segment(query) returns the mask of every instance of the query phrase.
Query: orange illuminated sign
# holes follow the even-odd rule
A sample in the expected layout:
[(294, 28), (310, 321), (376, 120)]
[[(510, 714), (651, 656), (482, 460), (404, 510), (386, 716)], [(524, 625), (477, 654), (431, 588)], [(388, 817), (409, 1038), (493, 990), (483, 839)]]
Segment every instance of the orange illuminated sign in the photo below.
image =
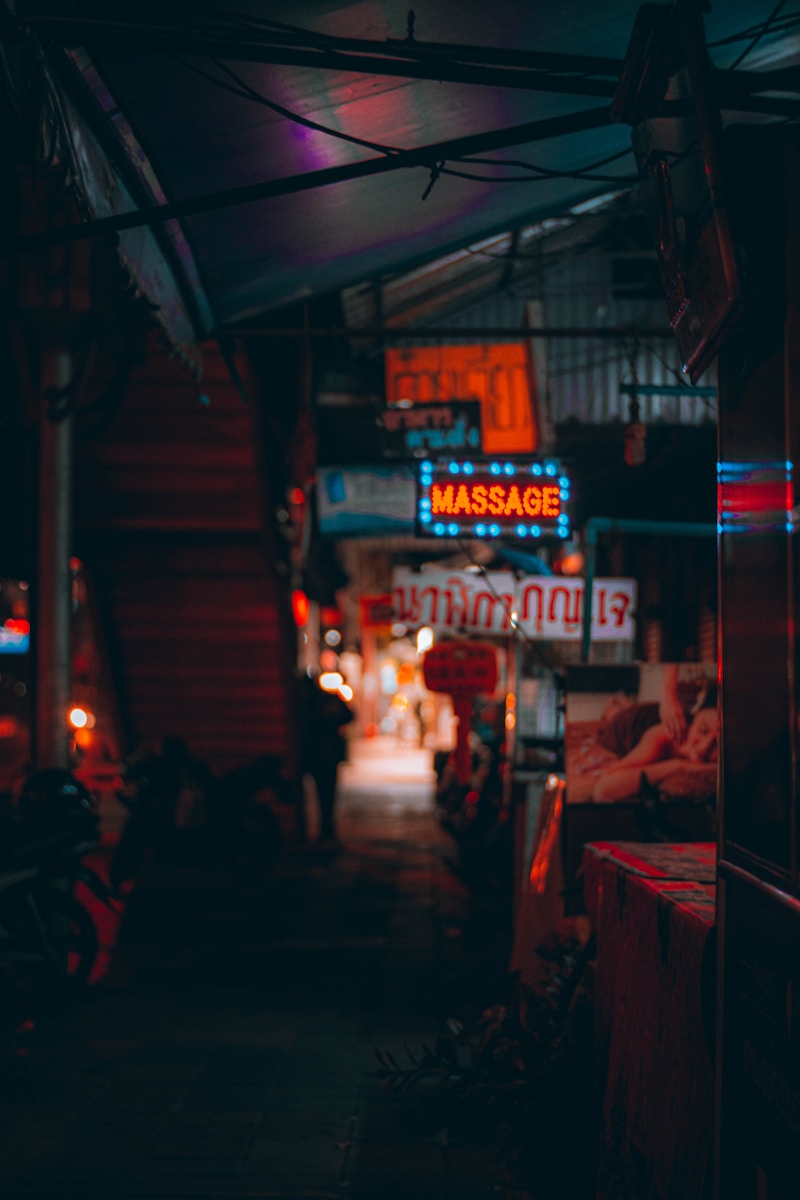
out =
[(521, 464), (449, 461), (440, 463), (424, 462), (419, 467), (418, 525), (421, 532), (439, 537), (466, 535), (491, 538), (511, 534), (520, 538), (552, 536), (567, 538), (570, 532), (570, 521), (566, 509), (570, 494), (570, 481), (558, 463), (552, 461)]
[(431, 510), (433, 515), (459, 516), (536, 517), (547, 519), (557, 518), (561, 513), (560, 488), (556, 485), (531, 484), (521, 487), (513, 483), (509, 485), (475, 482), (447, 483), (434, 483), (431, 489)]
[(488, 456), (532, 453), (538, 448), (539, 434), (535, 413), (534, 378), (528, 344), (524, 342), (399, 348), (385, 351), (386, 398), (388, 407), (473, 400), (481, 403), (483, 452)]

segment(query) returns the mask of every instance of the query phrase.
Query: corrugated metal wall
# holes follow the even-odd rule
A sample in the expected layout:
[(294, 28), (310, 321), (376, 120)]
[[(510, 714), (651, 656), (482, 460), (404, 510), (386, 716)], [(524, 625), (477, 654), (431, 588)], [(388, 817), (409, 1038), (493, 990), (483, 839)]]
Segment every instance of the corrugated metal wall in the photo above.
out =
[[(662, 298), (634, 298), (615, 295), (613, 256), (589, 253), (561, 259), (528, 280), (518, 279), (511, 291), (497, 294), (439, 322), (448, 329), (487, 327), (525, 330), (527, 307), (536, 300), (541, 303), (541, 324), (546, 327), (590, 328), (603, 326), (656, 328), (667, 327), (665, 303)], [(690, 382), (681, 372), (680, 358), (672, 338), (650, 339), (635, 346), (631, 339), (583, 338), (552, 338), (544, 340), (546, 396), (551, 421), (556, 424), (572, 419), (591, 424), (628, 420), (630, 397), (619, 390), (622, 383), (680, 386)], [(716, 420), (716, 399), (689, 395), (639, 397), (641, 420), (694, 425)], [(700, 382), (705, 386), (716, 386), (716, 366), (711, 367)]]

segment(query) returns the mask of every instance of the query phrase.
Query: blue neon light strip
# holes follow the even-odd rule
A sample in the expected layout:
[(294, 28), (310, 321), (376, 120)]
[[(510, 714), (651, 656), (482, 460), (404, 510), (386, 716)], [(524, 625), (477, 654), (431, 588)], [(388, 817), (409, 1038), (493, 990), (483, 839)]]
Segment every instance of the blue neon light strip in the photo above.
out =
[(718, 534), (765, 533), (793, 533), (796, 527), (794, 510), (778, 506), (765, 510), (753, 511), (745, 506), (732, 508), (732, 498), (726, 501), (724, 491), (725, 485), (769, 484), (786, 485), (789, 497), (792, 483), (793, 463), (788, 460), (762, 460), (760, 461), (732, 462), (726, 461), (717, 463), (718, 486), (720, 490), (719, 504), (722, 510), (717, 526)]

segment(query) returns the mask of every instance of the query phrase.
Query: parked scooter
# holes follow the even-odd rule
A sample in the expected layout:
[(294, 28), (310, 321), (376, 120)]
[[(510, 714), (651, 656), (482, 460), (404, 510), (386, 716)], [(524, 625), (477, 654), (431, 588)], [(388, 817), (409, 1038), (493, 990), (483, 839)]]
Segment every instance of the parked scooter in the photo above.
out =
[(446, 754), (436, 755), (434, 764), (437, 774), (436, 801), (440, 823), (453, 839), (458, 851), (458, 859), (450, 864), (460, 877), (475, 891), (504, 892), (511, 884), (511, 830), (504, 802), (503, 774), (504, 760), (500, 747), (488, 745), (473, 734), (471, 738), (471, 775), (466, 785), (458, 781), (452, 755)]
[(98, 898), (112, 905), (112, 893), (99, 876), (81, 860), (98, 843), (98, 822), (90, 792), (69, 772), (55, 769), (33, 773), (23, 785), (16, 805), (8, 795), (0, 809), (0, 995), (11, 1002), (61, 999), (87, 983), (97, 956), (98, 938), (92, 917), (74, 894), (77, 882), (85, 884)]
[(202, 860), (219, 865), (234, 881), (252, 881), (270, 869), (278, 858), (282, 840), (280, 822), (269, 801), (288, 806), (294, 805), (293, 785), (280, 774), (280, 760), (268, 755), (221, 775), (191, 754), (181, 738), (164, 738), (161, 752), (130, 760), (123, 768), (124, 785), (116, 795), (130, 813), (111, 864), (110, 883), (117, 888), (134, 878), (148, 853), (157, 864), (173, 865), (182, 862)]

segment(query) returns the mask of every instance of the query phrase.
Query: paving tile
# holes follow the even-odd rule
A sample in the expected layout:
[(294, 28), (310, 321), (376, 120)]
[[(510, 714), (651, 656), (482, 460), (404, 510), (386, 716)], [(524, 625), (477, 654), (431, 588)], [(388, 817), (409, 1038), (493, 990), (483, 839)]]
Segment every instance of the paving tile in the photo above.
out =
[(406, 807), (397, 791), (379, 800), (362, 792), (341, 809), (345, 852), (332, 860), (292, 845), (257, 894), (247, 897), (198, 870), (143, 881), (133, 900), (107, 986), (91, 991), (84, 1006), (42, 1018), (25, 1041), (27, 1057), (15, 1058), (13, 1037), (0, 1038), (0, 1200), (380, 1200), (474, 1200), (492, 1174), (483, 1147), (440, 1146), (434, 1139), (440, 1124), (435, 1089), (423, 1087), (401, 1097), (385, 1092), (376, 1076), (375, 1048), (390, 1047), (397, 1057), (434, 1039), (474, 967), (468, 929), (469, 899), (440, 861), (449, 844), (430, 814)]
[(204, 1120), (193, 1119), (180, 1115), (167, 1122), (161, 1129), (151, 1148), (151, 1155), (157, 1157), (206, 1159), (211, 1158), (240, 1158), (247, 1154), (253, 1140), (259, 1119), (256, 1115), (250, 1120), (218, 1120), (211, 1118)]

